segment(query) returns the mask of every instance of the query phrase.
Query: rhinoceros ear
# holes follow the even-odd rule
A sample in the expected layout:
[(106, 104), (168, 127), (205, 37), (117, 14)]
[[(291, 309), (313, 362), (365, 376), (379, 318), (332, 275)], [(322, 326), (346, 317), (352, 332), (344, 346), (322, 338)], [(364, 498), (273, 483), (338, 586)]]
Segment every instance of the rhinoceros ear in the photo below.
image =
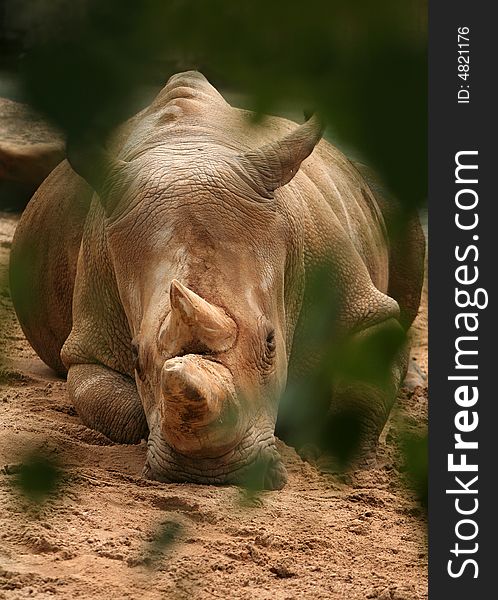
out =
[(241, 156), (241, 161), (245, 171), (256, 185), (258, 189), (263, 196), (270, 198), (276, 189), (285, 185), (294, 177), (303, 161), (309, 156), (322, 136), (324, 127), (316, 116), (312, 116), (309, 120), (281, 139), (250, 151)]
[(126, 164), (125, 161), (115, 159), (99, 142), (91, 139), (73, 140), (70, 137), (66, 145), (66, 155), (69, 162), (74, 171), (84, 179), (99, 195), (105, 206), (107, 198), (106, 190), (110, 185), (120, 179)]

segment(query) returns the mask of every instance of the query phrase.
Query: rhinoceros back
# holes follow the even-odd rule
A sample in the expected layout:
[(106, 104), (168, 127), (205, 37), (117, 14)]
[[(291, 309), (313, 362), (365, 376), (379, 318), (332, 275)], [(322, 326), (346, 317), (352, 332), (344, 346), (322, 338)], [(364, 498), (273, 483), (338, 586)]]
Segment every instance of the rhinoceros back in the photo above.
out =
[(72, 300), (77, 260), (84, 223), (92, 195), (92, 189), (73, 172), (65, 160), (48, 176), (31, 199), (19, 222), (13, 241), (10, 263), (10, 286), (13, 303), (20, 323), (26, 337), (41, 359), (57, 373), (64, 374), (66, 370), (60, 358), (60, 350), (71, 329), (72, 319)]

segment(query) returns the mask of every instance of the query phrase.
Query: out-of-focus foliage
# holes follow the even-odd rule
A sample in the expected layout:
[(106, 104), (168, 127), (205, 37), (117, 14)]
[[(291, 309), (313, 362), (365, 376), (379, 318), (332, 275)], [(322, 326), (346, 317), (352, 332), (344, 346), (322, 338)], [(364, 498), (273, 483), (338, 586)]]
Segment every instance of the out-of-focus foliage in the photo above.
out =
[(409, 433), (405, 433), (401, 440), (401, 449), (403, 457), (405, 475), (407, 483), (414, 492), (425, 510), (427, 510), (428, 500), (428, 444), (427, 433), (421, 434)]
[(144, 564), (152, 568), (158, 567), (162, 558), (166, 557), (168, 553), (177, 541), (182, 529), (182, 527), (179, 522), (167, 520), (159, 525), (153, 536), (149, 546), (146, 550), (145, 556), (143, 560)]
[(265, 476), (267, 471), (268, 463), (260, 458), (250, 465), (246, 470), (239, 484), (242, 492), (240, 499), (240, 505), (248, 508), (261, 505), (260, 494), (265, 488)]
[(25, 457), (21, 464), (11, 467), (12, 484), (16, 491), (29, 501), (36, 505), (40, 505), (57, 493), (63, 481), (64, 473), (57, 461), (47, 456), (42, 452), (32, 450)]
[[(299, 449), (304, 447), (304, 455), (327, 452), (334, 461), (334, 470), (345, 470), (357, 458), (364, 445), (365, 399), (373, 404), (381, 398), (392, 399), (392, 371), (407, 340), (405, 333), (397, 323), (387, 323), (377, 329), (373, 327), (355, 335), (345, 334), (338, 329), (339, 316), (337, 310), (340, 304), (337, 295), (337, 288), (329, 281), (334, 279), (334, 261), (332, 257), (309, 274), (310, 282), (306, 304), (306, 327), (298, 332), (293, 345), (293, 361), (298, 365), (302, 363), (309, 365), (306, 376), (290, 381), (279, 407), (277, 431), (284, 439), (289, 440)], [(342, 395), (337, 401), (339, 411), (330, 410), (331, 400), (338, 394)], [(345, 400), (344, 410), (339, 410)]]
[(44, 2), (32, 0), (24, 5), (33, 8), (32, 20), (43, 33), (32, 44), (26, 56), (23, 72), (24, 89), (34, 105), (41, 109), (66, 131), (76, 136), (93, 128), (101, 135), (134, 110), (145, 87), (159, 84), (175, 71), (199, 67), (215, 84), (243, 93), (257, 112), (272, 112), (289, 105), (316, 110), (327, 119), (338, 139), (359, 152), (369, 164), (377, 169), (391, 191), (410, 207), (422, 203), (426, 192), (426, 61), (425, 0), (385, 0), (376, 3), (366, 0), (253, 1), (215, 0), (102, 0)]

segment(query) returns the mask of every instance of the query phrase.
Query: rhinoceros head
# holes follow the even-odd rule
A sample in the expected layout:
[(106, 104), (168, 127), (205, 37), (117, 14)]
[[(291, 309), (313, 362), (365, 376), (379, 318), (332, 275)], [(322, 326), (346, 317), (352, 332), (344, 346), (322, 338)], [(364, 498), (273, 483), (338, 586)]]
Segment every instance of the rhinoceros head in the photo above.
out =
[(207, 483), (241, 483), (255, 465), (260, 468), (261, 485), (272, 490), (283, 486), (287, 477), (275, 445), (274, 431), (279, 399), (286, 385), (288, 356), (302, 292), (302, 231), (288, 207), (273, 193), (292, 179), (304, 159), (311, 153), (321, 134), (320, 126), (312, 119), (279, 141), (239, 154), (188, 140), (176, 148), (158, 146), (121, 161), (100, 155), (98, 168), (87, 169), (84, 153), (74, 153), (71, 161), (75, 169), (89, 180), (100, 196), (106, 214), (105, 223), (108, 252), (131, 334), (136, 382), (150, 428), (146, 474), (159, 480)]

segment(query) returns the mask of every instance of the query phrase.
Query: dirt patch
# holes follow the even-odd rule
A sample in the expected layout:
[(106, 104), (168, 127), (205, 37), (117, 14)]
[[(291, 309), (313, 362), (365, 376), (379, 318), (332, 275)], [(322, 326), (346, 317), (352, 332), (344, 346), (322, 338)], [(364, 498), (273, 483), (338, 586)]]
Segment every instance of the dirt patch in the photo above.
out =
[[(0, 466), (17, 464), (28, 447), (39, 447), (65, 465), (64, 487), (36, 514), (12, 490), (12, 472), (0, 471), (0, 598), (38, 598), (195, 599), (213, 598), (248, 599), (417, 600), (427, 597), (426, 526), (422, 509), (404, 487), (397, 445), (400, 418), (413, 430), (425, 426), (427, 418), (427, 389), (423, 385), (404, 390), (380, 441), (376, 468), (336, 477), (322, 475), (283, 443), (279, 447), (290, 476), (286, 488), (247, 499), (238, 488), (150, 482), (141, 478), (146, 446), (121, 446), (83, 426), (67, 399), (64, 381), (56, 378), (35, 355), (23, 337), (7, 293), (0, 295), (1, 326), (0, 343), (6, 354), (0, 381)], [(427, 371), (427, 294), (416, 326), (414, 358), (423, 373)], [(5, 273), (11, 239), (16, 225), (16, 217), (0, 214), (0, 265)], [(163, 555), (157, 556), (157, 541), (174, 528), (175, 536)]]

